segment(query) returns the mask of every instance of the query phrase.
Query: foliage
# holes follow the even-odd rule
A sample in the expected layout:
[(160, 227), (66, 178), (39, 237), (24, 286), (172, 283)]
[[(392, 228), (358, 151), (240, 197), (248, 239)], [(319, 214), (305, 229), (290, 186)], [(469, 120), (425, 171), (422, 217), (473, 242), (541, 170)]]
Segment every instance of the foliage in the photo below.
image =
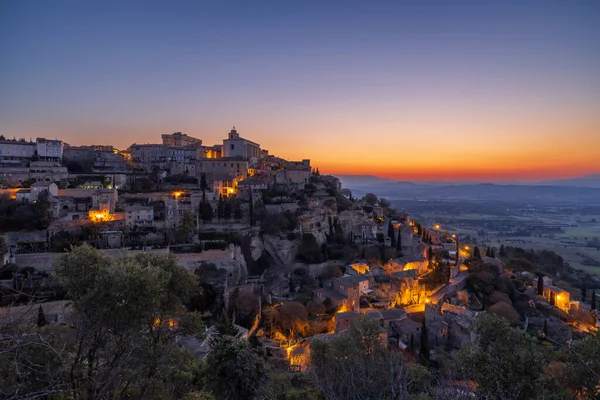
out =
[(352, 325), (347, 333), (341, 335), (326, 343), (315, 339), (311, 344), (311, 355), (312, 365), (310, 371), (313, 381), (323, 392), (327, 398), (333, 400), (352, 399), (386, 399), (397, 400), (409, 398), (418, 393), (426, 393), (430, 388), (430, 375), (427, 370), (420, 366), (408, 364), (399, 354), (388, 351), (381, 339), (381, 328), (377, 322), (362, 318)]
[(367, 193), (363, 198), (366, 203), (372, 206), (376, 205), (377, 204), (379, 200), (377, 196), (375, 194), (371, 193)]
[(32, 204), (24, 204), (10, 199), (6, 196), (0, 196), (0, 230), (5, 231), (34, 230), (46, 229), (49, 225), (51, 221), (49, 210), (50, 204), (48, 200), (48, 196), (45, 192), (40, 194), (37, 201)]
[(314, 386), (310, 381), (308, 376), (303, 373), (297, 373), (275, 372), (268, 375), (268, 382), (261, 392), (261, 394), (258, 398), (262, 400), (324, 400), (325, 398), (323, 394), (318, 387)]
[(216, 398), (225, 400), (250, 399), (258, 392), (264, 373), (264, 366), (260, 358), (249, 349), (247, 342), (223, 335), (213, 346), (211, 351), (206, 358), (202, 368), (203, 381), (205, 386)]
[[(58, 261), (55, 270), (56, 279), (68, 287), (73, 306), (68, 318), (75, 329), (68, 329), (54, 325), (43, 326), (37, 334), (27, 336), (28, 340), (3, 340), (0, 352), (0, 375), (4, 377), (2, 389), (8, 397), (18, 392), (20, 397), (33, 397), (41, 390), (48, 395), (53, 393), (76, 398), (97, 399), (110, 397), (116, 393), (147, 397), (166, 395), (180, 399), (192, 385), (194, 362), (189, 353), (182, 353), (173, 340), (176, 335), (199, 334), (203, 331), (198, 316), (186, 313), (185, 305), (199, 289), (194, 277), (185, 269), (176, 265), (172, 257), (142, 253), (110, 258), (86, 245), (74, 249)], [(27, 363), (31, 368), (20, 368)]]
[(528, 399), (535, 398), (545, 363), (545, 357), (540, 347), (535, 340), (519, 329), (511, 328), (507, 321), (498, 316), (491, 314), (485, 314), (478, 317), (476, 324), (476, 332), (478, 336), (477, 346), (471, 347), (465, 347), (454, 353), (457, 368), (462, 378), (473, 380), (477, 383), (477, 394), (479, 398), (502, 399)]
[(310, 234), (303, 234), (302, 238), (302, 242), (299, 249), (297, 257), (301, 260), (310, 263), (316, 263), (323, 262), (325, 257), (324, 256), (321, 246), (319, 246), (314, 235)]
[(181, 224), (177, 229), (175, 235), (176, 241), (179, 243), (189, 243), (195, 230), (196, 226), (196, 221), (193, 215), (187, 211), (185, 211), (181, 219)]

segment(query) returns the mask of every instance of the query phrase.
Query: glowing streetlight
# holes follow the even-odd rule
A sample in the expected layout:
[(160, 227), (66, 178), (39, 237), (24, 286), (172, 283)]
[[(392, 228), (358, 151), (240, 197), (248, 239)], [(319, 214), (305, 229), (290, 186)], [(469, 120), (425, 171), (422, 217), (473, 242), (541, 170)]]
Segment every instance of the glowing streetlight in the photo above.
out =
[(471, 248), (469, 246), (465, 246), (465, 250), (469, 251), (468, 250)]
[(439, 224), (435, 224), (434, 227), (434, 229), (439, 230), (441, 228)]
[(452, 234), (452, 238), (456, 238), (456, 234)]

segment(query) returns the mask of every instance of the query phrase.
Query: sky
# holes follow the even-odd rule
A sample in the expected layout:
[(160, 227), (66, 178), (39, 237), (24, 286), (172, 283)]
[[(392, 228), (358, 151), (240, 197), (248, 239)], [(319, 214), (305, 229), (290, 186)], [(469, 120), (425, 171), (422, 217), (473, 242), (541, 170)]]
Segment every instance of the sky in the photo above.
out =
[(134, 143), (159, 143), (161, 134), (179, 131), (202, 139), (206, 145), (219, 144), (234, 124), (241, 135), (260, 144), (271, 153), (291, 160), (307, 158), (324, 173), (369, 175), (410, 180), (529, 181), (600, 173), (600, 0), (407, 1), (393, 0), (177, 1), (42, 1), (0, 0), (0, 134), (10, 138), (58, 138), (72, 145), (110, 144), (123, 149)]

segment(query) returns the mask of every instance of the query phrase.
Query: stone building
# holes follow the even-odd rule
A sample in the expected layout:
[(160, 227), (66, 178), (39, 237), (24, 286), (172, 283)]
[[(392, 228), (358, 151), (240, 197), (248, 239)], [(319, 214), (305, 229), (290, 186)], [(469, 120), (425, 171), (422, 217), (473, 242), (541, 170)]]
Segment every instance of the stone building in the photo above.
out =
[(163, 134), (162, 139), (163, 145), (174, 147), (185, 147), (191, 145), (197, 144), (202, 145), (202, 140), (187, 135), (180, 132), (176, 132), (171, 134)]
[(228, 138), (223, 140), (223, 157), (240, 157), (248, 159), (253, 158), (261, 158), (261, 152), (260, 145), (247, 139), (242, 138), (234, 127), (228, 134)]

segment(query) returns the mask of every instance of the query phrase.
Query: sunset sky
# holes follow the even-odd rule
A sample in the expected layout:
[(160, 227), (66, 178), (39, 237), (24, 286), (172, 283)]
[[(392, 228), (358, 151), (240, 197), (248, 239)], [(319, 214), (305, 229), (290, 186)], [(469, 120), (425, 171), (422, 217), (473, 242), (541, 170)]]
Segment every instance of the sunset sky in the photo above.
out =
[(286, 159), (310, 158), (322, 173), (369, 174), (400, 179), (499, 181), (532, 180), (600, 173), (600, 0), (440, 1), (361, 0), (319, 1), (299, 0), (253, 1), (38, 1), (0, 0), (0, 133), (7, 137), (58, 138), (70, 144), (112, 144), (123, 149), (134, 143), (158, 143), (161, 134), (179, 131), (201, 138), (206, 145), (220, 143), (234, 124), (241, 135)]

